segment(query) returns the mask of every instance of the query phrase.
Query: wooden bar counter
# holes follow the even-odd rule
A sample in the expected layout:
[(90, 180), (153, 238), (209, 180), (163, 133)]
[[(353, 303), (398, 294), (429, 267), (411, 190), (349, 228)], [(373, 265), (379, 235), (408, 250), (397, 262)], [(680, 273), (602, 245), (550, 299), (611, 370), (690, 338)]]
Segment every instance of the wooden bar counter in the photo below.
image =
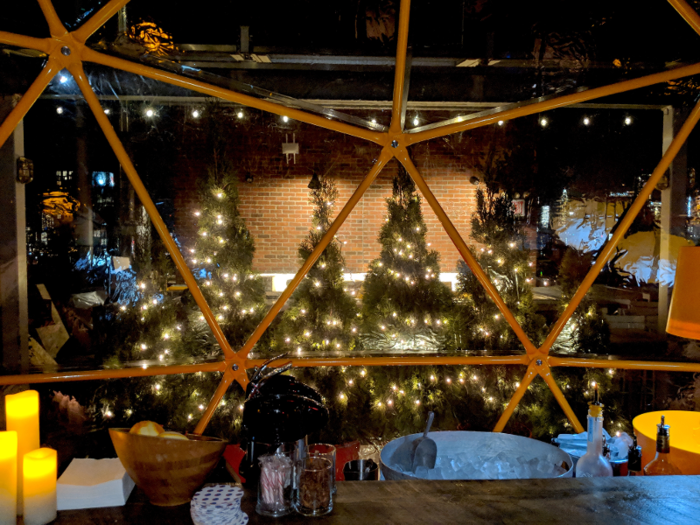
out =
[[(255, 498), (247, 493), (241, 505), (250, 517), (250, 524), (266, 523), (295, 524), (303, 523), (356, 525), (383, 524), (415, 524), (486, 523), (490, 524), (551, 523), (582, 524), (593, 523), (618, 524), (626, 523), (643, 524), (669, 523), (673, 524), (700, 523), (700, 476), (675, 476), (670, 477), (598, 478), (494, 481), (385, 481), (339, 482), (333, 514), (319, 518), (307, 518), (294, 514), (278, 519), (262, 517), (255, 513)], [(56, 524), (77, 525), (145, 524), (149, 525), (190, 524), (189, 505), (167, 508), (151, 506), (137, 487), (124, 507), (59, 512)]]

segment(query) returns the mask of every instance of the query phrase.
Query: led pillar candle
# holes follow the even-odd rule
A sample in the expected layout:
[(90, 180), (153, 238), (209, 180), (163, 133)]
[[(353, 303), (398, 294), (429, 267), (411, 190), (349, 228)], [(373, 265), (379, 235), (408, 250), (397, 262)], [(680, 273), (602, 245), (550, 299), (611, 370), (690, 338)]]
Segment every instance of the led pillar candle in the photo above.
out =
[(0, 525), (16, 525), (17, 519), (17, 449), (18, 445), (17, 438), (17, 433), (14, 431), (0, 431)]
[(57, 496), (56, 492), (57, 476), (57, 454), (55, 450), (47, 448), (40, 448), (24, 455), (23, 462), (24, 525), (46, 525), (57, 518)]
[(17, 509), (18, 515), (22, 515), (22, 467), (24, 454), (40, 447), (39, 428), (39, 400), (38, 391), (29, 390), (13, 395), (9, 395), (5, 397), (6, 408), (7, 430), (17, 432), (18, 447), (17, 452)]

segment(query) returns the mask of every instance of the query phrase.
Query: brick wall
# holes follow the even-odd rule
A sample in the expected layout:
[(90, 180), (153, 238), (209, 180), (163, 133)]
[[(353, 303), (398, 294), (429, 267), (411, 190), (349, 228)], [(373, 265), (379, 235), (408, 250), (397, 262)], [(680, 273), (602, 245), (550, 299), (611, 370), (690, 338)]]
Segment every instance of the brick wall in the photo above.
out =
[[(264, 273), (294, 273), (300, 266), (297, 247), (310, 228), (312, 208), (307, 187), (313, 172), (331, 174), (335, 177), (339, 194), (335, 208), (337, 214), (371, 168), (380, 151), (379, 147), (365, 142), (290, 121), (288, 128), (280, 125), (270, 126), (269, 120), (241, 127), (241, 133), (233, 134), (229, 146), (229, 152), (242, 175), (239, 187), (242, 214), (256, 241), (255, 270)], [(416, 148), (411, 151), (415, 163), (465, 241), (470, 242), (470, 223), (475, 204), (476, 187), (468, 181), (472, 174), (439, 140)], [(378, 234), (386, 214), (386, 198), (391, 195), (391, 182), (397, 168), (396, 161), (392, 161), (380, 174), (340, 229), (339, 238), (347, 243), (344, 248), (347, 269), (352, 272), (365, 272), (369, 262), (379, 254)], [(206, 175), (206, 166), (210, 153), (204, 133), (186, 130), (174, 178), (175, 230), (186, 246), (196, 231), (196, 220), (193, 213), (197, 208), (196, 179)], [(432, 210), (423, 199), (423, 213), (428, 230), (427, 241), (440, 253), (442, 272), (454, 272), (459, 255)], [(301, 153), (288, 164), (281, 152), (281, 143), (292, 139), (294, 132)], [(253, 182), (243, 182), (246, 172), (253, 176)]]

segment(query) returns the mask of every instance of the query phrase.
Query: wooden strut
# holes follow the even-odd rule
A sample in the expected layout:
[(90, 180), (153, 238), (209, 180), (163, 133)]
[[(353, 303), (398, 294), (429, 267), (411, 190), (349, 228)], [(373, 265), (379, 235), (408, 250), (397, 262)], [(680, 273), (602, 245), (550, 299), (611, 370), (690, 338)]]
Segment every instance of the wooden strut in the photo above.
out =
[[(212, 363), (37, 374), (0, 376), (0, 385), (150, 376), (202, 372), (224, 372), (221, 381), (196, 428), (197, 434), (204, 431), (216, 408), (231, 384), (236, 381), (245, 388), (248, 369), (261, 364), (262, 360), (248, 358), (248, 354), (330, 241), (336, 232), (389, 160), (394, 156), (404, 165), (469, 267), (503, 314), (525, 348), (526, 354), (508, 356), (376, 357), (308, 358), (292, 360), (295, 366), (384, 366), (411, 365), (528, 365), (525, 374), (493, 431), (502, 431), (534, 378), (539, 374), (551, 390), (575, 429), (580, 432), (582, 427), (551, 374), (551, 366), (700, 372), (700, 364), (626, 360), (586, 359), (548, 356), (552, 345), (614, 249), (640, 210), (646, 198), (665, 171), (700, 118), (700, 103), (696, 106), (596, 262), (542, 345), (535, 348), (482, 270), (408, 155), (407, 148), (412, 144), (496, 123), (500, 120), (514, 119), (700, 73), (700, 63), (502, 111), (463, 122), (454, 123), (415, 133), (406, 133), (400, 125), (410, 13), (410, 0), (402, 0), (400, 4), (391, 126), (386, 134), (329, 119), (129, 61), (100, 53), (86, 46), (86, 40), (129, 1), (111, 0), (74, 32), (69, 32), (61, 22), (50, 0), (37, 0), (47, 22), (51, 36), (44, 39), (0, 31), (0, 43), (35, 50), (49, 55), (45, 67), (0, 126), (0, 147), (5, 142), (57, 73), (65, 67), (72, 73), (96, 119), (182, 275), (223, 351), (224, 360)], [(236, 352), (231, 348), (138, 175), (121, 142), (105, 115), (83, 71), (82, 62), (100, 64), (278, 115), (285, 115), (298, 121), (379, 144), (383, 149), (379, 159), (341, 211), (322, 240), (243, 347)], [(668, 0), (692, 28), (700, 35), (700, 16), (683, 0)]]

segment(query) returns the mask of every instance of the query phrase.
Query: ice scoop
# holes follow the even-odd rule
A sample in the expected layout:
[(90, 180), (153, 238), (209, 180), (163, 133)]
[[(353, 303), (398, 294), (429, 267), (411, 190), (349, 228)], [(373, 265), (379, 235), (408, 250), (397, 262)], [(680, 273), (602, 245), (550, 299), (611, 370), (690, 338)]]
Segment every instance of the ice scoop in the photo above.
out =
[[(434, 413), (430, 411), (427, 424), (423, 437), (412, 439), (409, 438), (409, 436), (405, 436), (402, 442), (393, 453), (390, 460), (392, 465), (399, 467), (404, 472), (409, 472), (416, 469), (413, 468), (416, 449), (421, 441), (425, 439), (434, 418)], [(435, 462), (433, 458), (433, 467)]]
[(413, 441), (413, 457), (411, 470), (415, 472), (417, 467), (422, 466), (432, 470), (435, 466), (437, 455), (437, 446), (434, 440), (427, 437), (434, 418), (434, 414), (431, 410), (429, 414), (427, 424), (423, 436)]

